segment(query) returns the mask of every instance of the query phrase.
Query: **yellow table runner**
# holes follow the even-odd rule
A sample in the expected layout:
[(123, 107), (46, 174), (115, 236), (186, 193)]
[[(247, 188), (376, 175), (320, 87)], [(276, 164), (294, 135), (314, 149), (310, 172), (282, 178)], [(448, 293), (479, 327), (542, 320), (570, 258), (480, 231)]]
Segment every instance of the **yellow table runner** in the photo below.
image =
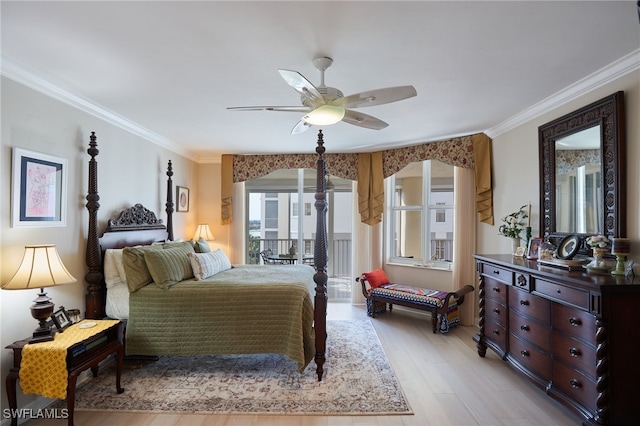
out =
[[(57, 332), (53, 341), (25, 345), (22, 351), (22, 358), (19, 373), (20, 385), (24, 394), (38, 394), (53, 399), (66, 399), (67, 394), (68, 374), (66, 360), (68, 348), (93, 336), (111, 327), (119, 322), (118, 320), (85, 320), (66, 328), (63, 333)], [(96, 326), (89, 328), (79, 328), (80, 325), (88, 322), (95, 322)]]

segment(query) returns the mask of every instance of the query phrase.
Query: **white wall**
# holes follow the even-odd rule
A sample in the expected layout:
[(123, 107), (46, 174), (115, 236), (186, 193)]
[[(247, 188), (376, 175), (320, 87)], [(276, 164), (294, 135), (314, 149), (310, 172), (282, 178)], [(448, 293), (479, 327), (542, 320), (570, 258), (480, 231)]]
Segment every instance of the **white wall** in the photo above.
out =
[[(0, 161), (1, 166), (0, 177), (0, 280), (3, 284), (9, 280), (19, 265), (26, 244), (56, 244), (62, 260), (72, 275), (78, 279), (78, 283), (47, 289), (56, 306), (81, 309), (84, 315), (86, 233), (88, 213), (85, 207), (88, 176), (87, 165), (90, 158), (86, 152), (91, 131), (96, 131), (100, 153), (98, 157), (100, 208), (98, 215), (100, 232), (105, 228), (107, 219), (137, 202), (154, 211), (165, 221), (166, 166), (169, 159), (173, 161), (174, 184), (190, 187), (192, 201), (197, 199), (197, 165), (191, 161), (96, 118), (9, 80), (3, 77), (1, 84), (2, 119)], [(17, 147), (68, 159), (67, 227), (11, 228), (11, 161), (13, 147)], [(1, 376), (4, 381), (12, 362), (12, 352), (3, 348), (12, 342), (30, 336), (37, 325), (29, 310), (38, 291), (4, 291), (0, 292), (0, 318)], [(191, 236), (197, 226), (193, 208), (190, 213), (174, 213), (174, 226), (176, 237), (182, 236), (188, 228)], [(31, 395), (23, 397), (18, 386), (19, 408), (35, 399)], [(8, 407), (4, 386), (2, 386), (1, 407)]]

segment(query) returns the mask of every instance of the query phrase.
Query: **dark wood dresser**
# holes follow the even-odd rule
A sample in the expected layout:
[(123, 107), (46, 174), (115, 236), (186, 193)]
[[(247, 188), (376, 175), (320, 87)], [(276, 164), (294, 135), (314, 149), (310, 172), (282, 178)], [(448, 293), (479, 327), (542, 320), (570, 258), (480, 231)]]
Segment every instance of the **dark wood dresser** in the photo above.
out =
[(475, 255), (479, 279), (479, 334), (474, 337), (480, 357), (484, 357), (489, 347), (514, 368), (582, 419), (584, 425), (625, 425), (640, 424), (640, 399), (638, 395), (640, 384), (640, 355), (636, 349), (640, 341), (640, 326), (635, 322), (640, 316), (640, 279), (587, 273), (540, 265), (536, 261), (507, 255)]

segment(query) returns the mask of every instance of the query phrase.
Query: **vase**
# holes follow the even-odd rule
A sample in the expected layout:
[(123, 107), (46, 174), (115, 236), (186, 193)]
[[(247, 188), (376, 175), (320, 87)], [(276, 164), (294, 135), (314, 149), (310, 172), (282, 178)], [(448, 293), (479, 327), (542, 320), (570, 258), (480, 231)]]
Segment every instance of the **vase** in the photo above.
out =
[(514, 254), (515, 255), (517, 250), (520, 245), (521, 239), (519, 238), (512, 238), (512, 254)]

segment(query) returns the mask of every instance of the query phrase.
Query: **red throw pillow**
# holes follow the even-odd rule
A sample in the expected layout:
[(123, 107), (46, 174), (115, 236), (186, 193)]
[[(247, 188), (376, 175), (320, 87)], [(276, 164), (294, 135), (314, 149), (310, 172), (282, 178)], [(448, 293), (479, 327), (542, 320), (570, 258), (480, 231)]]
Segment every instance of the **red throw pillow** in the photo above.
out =
[(385, 284), (389, 284), (390, 282), (386, 274), (383, 269), (376, 269), (376, 270), (369, 272), (363, 274), (369, 283), (372, 288), (375, 288)]

